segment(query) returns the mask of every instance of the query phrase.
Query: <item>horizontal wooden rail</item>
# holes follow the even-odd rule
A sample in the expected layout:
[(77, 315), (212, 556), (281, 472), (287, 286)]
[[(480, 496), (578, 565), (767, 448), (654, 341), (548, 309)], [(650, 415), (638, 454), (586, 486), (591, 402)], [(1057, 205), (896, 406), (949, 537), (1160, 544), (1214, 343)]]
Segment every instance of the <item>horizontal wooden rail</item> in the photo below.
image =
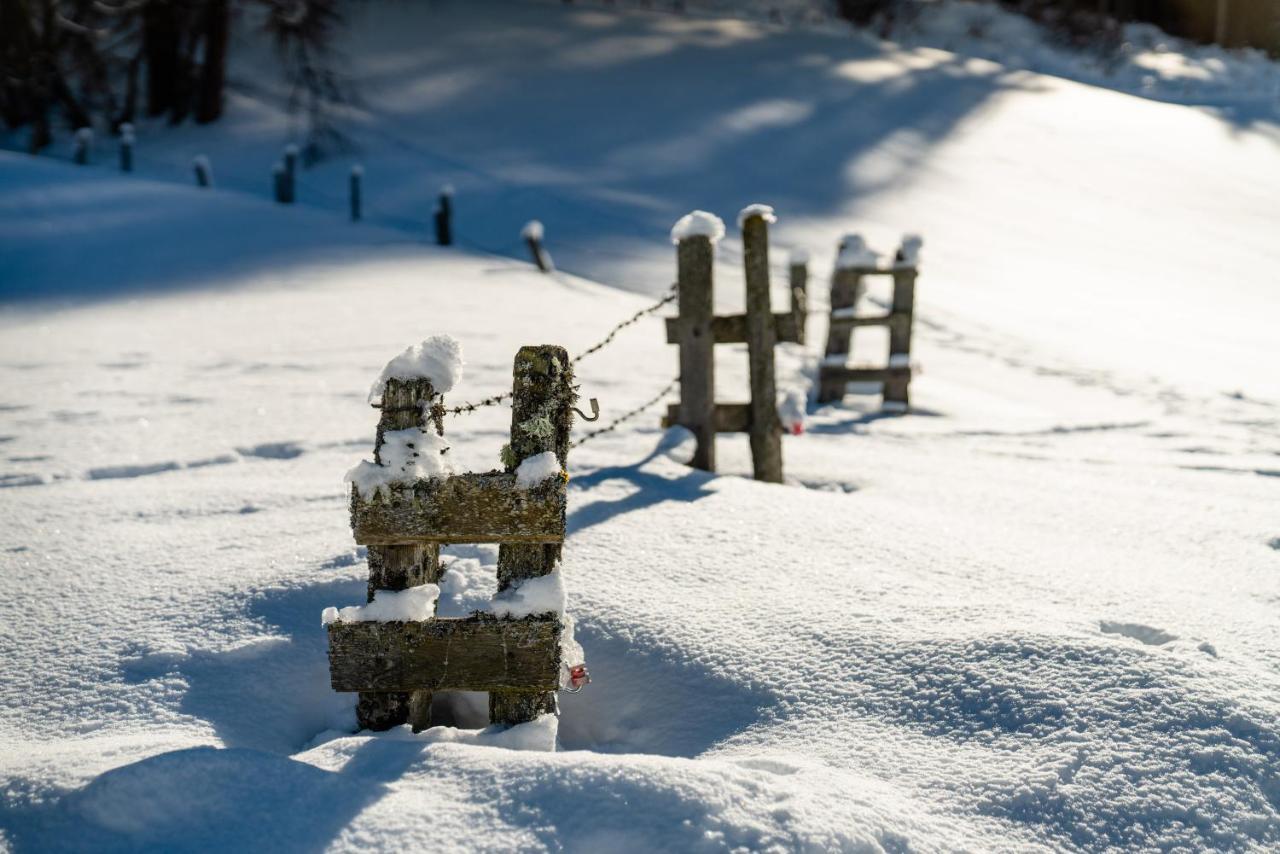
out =
[[(750, 408), (748, 403), (716, 403), (715, 408), (715, 433), (735, 433), (748, 432), (750, 425)], [(669, 404), (666, 417), (663, 421), (663, 426), (668, 427), (679, 423), (679, 404)]]
[(910, 324), (910, 316), (904, 312), (892, 312), (880, 315), (858, 316), (850, 309), (839, 309), (830, 314), (830, 326), (835, 327), (846, 327), (851, 328), (876, 326), (899, 327)]
[(881, 382), (893, 379), (911, 379), (911, 367), (894, 367), (876, 368), (856, 367), (828, 364), (823, 363), (820, 368), (821, 379), (836, 382), (846, 383), (857, 382)]
[(362, 545), (383, 545), (425, 543), (521, 543), (525, 544), (560, 543), (564, 541), (566, 496), (564, 483), (559, 479), (550, 480), (532, 489), (517, 489), (514, 473), (463, 474), (435, 480), (425, 480), (381, 493), (372, 500), (365, 500), (353, 488), (350, 509), (355, 542)]
[[(747, 343), (747, 330), (746, 315), (740, 314), (713, 317), (711, 321), (711, 331), (715, 344)], [(800, 343), (803, 317), (792, 313), (773, 313), (773, 317), (777, 343)], [(677, 344), (682, 342), (681, 317), (666, 318), (667, 344)]]
[(421, 621), (369, 622), (335, 622), (328, 624), (331, 685), (336, 692), (394, 692), (456, 690), (485, 691), (555, 691), (559, 686), (561, 664), (559, 644), (561, 629), (559, 618), (497, 619), (485, 614), (463, 619), (437, 619)]

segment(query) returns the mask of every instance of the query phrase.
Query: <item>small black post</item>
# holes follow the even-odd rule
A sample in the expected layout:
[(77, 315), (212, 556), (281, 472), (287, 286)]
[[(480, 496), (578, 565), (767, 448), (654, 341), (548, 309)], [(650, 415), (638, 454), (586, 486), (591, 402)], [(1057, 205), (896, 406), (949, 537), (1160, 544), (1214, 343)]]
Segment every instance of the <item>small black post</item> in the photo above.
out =
[(192, 162), (193, 169), (197, 185), (203, 188), (211, 188), (213, 185), (212, 168), (208, 157), (202, 154), (195, 157)]
[(350, 176), (350, 214), (352, 222), (359, 222), (362, 217), (362, 184), (363, 168), (361, 164), (352, 165)]
[(298, 156), (299, 150), (297, 145), (290, 144), (285, 147), (283, 164), (285, 176), (282, 185), (283, 192), (281, 202), (288, 204), (293, 204), (296, 198), (296, 187)]
[(123, 123), (120, 127), (120, 146), (119, 153), (121, 172), (129, 173), (133, 171), (133, 149), (135, 141), (134, 130), (132, 123)]
[(452, 199), (454, 191), (452, 185), (446, 184), (441, 188), (436, 209), (434, 213), (434, 224), (437, 244), (441, 246), (452, 246)]
[(285, 188), (286, 180), (285, 165), (281, 162), (277, 162), (273, 168), (273, 189), (275, 201), (282, 204), (286, 203)]
[(554, 264), (549, 254), (543, 246), (542, 242), (544, 234), (543, 224), (537, 220), (531, 220), (522, 229), (521, 236), (530, 250), (533, 261), (541, 272), (548, 273), (555, 271)]
[(93, 132), (91, 128), (86, 126), (78, 129), (75, 134), (75, 139), (73, 153), (73, 160), (78, 165), (86, 165), (90, 159), (90, 153), (93, 141)]

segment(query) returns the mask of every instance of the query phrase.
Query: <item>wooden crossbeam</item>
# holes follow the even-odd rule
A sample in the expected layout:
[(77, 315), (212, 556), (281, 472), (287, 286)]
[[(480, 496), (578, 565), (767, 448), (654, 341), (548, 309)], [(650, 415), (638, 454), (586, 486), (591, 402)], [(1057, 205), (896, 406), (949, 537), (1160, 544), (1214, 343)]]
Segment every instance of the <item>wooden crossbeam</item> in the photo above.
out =
[(894, 367), (876, 368), (856, 367), (822, 364), (820, 368), (820, 376), (822, 380), (837, 383), (866, 382), (884, 382), (904, 379), (909, 381), (911, 374), (911, 367)]
[(564, 541), (566, 499), (565, 484), (557, 478), (530, 489), (517, 489), (514, 473), (490, 472), (461, 474), (442, 479), (427, 480), (381, 493), (371, 500), (364, 499), (353, 488), (351, 503), (351, 520), (356, 543), (363, 545), (430, 543), (495, 543), (558, 544)]
[(328, 625), (331, 685), (338, 692), (396, 692), (453, 690), (535, 692), (556, 691), (560, 684), (560, 618), (498, 619), (490, 615), (476, 615), (471, 618), (384, 622), (333, 622)]
[(903, 312), (891, 312), (879, 315), (859, 316), (837, 312), (833, 312), (830, 317), (830, 325), (834, 328), (844, 327), (849, 328), (879, 326), (886, 326), (892, 328), (900, 327), (910, 323), (910, 315)]
[[(745, 313), (736, 315), (716, 316), (711, 319), (711, 333), (716, 344), (746, 343), (748, 339), (747, 328), (747, 319)], [(793, 313), (772, 313), (777, 343), (802, 343), (803, 317)], [(680, 317), (666, 318), (667, 344), (677, 344), (682, 342), (684, 334)]]
[[(720, 433), (741, 433), (749, 431), (750, 423), (750, 409), (748, 403), (716, 403), (715, 408), (715, 432)], [(663, 426), (667, 427), (679, 424), (679, 404), (669, 404), (666, 417), (663, 422)]]

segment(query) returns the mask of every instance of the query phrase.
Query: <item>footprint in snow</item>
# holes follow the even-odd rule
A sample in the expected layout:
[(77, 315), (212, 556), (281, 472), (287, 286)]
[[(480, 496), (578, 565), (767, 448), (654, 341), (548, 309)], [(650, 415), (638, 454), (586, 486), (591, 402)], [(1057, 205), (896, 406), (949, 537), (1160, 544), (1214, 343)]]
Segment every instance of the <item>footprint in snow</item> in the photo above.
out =
[(1107, 634), (1116, 634), (1128, 637), (1147, 645), (1163, 645), (1179, 639), (1177, 636), (1160, 629), (1136, 623), (1130, 623), (1102, 620), (1100, 624), (1100, 630)]

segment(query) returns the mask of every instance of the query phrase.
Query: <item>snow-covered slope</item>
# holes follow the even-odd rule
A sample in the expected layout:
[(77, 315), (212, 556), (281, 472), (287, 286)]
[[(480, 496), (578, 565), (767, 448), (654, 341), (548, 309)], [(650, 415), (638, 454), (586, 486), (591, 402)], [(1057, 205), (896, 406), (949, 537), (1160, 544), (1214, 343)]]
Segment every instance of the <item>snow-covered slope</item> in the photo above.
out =
[[(386, 76), (371, 127), (433, 128), (375, 150), (387, 164), (369, 225), (343, 221), (339, 162), (310, 174), (295, 210), (256, 200), (283, 126), (276, 112), (241, 99), (223, 130), (165, 132), (176, 175), (198, 145), (212, 155), (221, 190), (166, 184), (156, 148), (141, 178), (0, 154), (0, 599), (0, 829), (13, 850), (420, 848), (618, 850), (900, 850), (1146, 847), (1261, 849), (1280, 844), (1280, 529), (1280, 413), (1268, 390), (1279, 349), (1267, 331), (1277, 153), (1268, 128), (1230, 128), (1206, 113), (1028, 75), (1013, 83), (989, 65), (735, 22), (518, 7), (519, 37), (447, 5), (367, 28)], [(778, 241), (825, 253), (840, 230), (865, 226), (879, 245), (905, 227), (926, 232), (911, 416), (890, 419), (859, 397), (811, 413), (805, 434), (784, 438), (787, 485), (753, 483), (743, 437), (721, 439), (722, 476), (689, 471), (653, 411), (572, 451), (565, 573), (594, 684), (563, 700), (558, 752), (538, 751), (554, 738), (547, 721), (512, 731), (352, 734), (351, 700), (328, 691), (321, 609), (360, 602), (368, 569), (350, 539), (341, 474), (370, 451), (375, 417), (364, 398), (381, 365), (410, 343), (443, 331), (461, 340), (468, 365), (451, 402), (504, 391), (518, 345), (548, 342), (580, 352), (651, 299), (475, 250), (418, 246), (408, 224), (440, 180), (459, 184), (459, 233), (510, 236), (536, 214), (561, 265), (639, 291), (665, 288), (675, 268), (666, 229), (695, 205), (730, 217), (743, 202), (772, 201), (779, 210)], [(609, 418), (651, 398), (676, 372), (659, 318), (646, 318), (579, 365), (578, 377)], [(448, 423), (453, 455), (467, 469), (494, 466), (509, 412), (491, 407)], [(492, 590), (493, 548), (450, 550), (476, 590)], [(817, 349), (781, 348), (781, 384), (803, 385)], [(743, 395), (745, 358), (721, 347), (721, 397)], [(741, 285), (729, 239), (718, 272), (728, 302)], [(457, 698), (452, 712), (465, 727), (482, 724), (477, 698)], [(409, 48), (428, 20), (438, 27), (428, 48)], [(882, 357), (875, 336), (858, 334), (862, 355)]]

